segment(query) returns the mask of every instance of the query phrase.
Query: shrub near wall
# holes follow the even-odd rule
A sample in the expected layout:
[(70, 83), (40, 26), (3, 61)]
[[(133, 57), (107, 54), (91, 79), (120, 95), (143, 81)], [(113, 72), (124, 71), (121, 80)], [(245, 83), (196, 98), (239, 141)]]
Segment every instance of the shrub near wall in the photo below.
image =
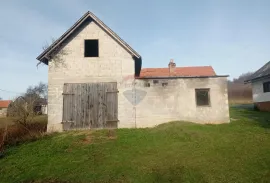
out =
[(38, 139), (44, 136), (47, 127), (47, 123), (41, 122), (34, 122), (36, 123), (31, 123), (24, 126), (17, 124), (9, 126), (6, 128), (0, 128), (0, 158), (2, 153), (3, 156), (3, 153), (6, 147), (15, 145), (28, 141), (33, 141)]

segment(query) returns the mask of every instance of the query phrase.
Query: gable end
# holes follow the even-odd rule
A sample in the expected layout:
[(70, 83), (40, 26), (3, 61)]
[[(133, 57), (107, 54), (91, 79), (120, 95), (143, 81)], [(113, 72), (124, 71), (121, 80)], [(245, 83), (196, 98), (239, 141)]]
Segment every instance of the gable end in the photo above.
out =
[(62, 43), (67, 39), (83, 24), (87, 21), (93, 21), (101, 28), (119, 44), (130, 54), (131, 54), (135, 61), (138, 60), (142, 61), (141, 60), (141, 56), (133, 49), (123, 40), (114, 32), (99, 19), (92, 13), (90, 12), (88, 12), (82, 16), (73, 26), (69, 29), (58, 39), (53, 43), (37, 57), (37, 61), (38, 60), (48, 65), (48, 60), (50, 59), (48, 55), (60, 48)]

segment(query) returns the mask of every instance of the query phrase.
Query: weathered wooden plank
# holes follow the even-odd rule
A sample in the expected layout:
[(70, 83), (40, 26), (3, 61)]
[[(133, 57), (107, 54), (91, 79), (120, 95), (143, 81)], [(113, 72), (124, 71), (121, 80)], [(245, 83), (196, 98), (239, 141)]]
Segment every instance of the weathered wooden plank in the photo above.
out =
[(65, 84), (63, 90), (63, 121), (75, 122), (71, 127), (76, 129), (80, 129), (99, 128), (106, 128), (111, 127), (116, 128), (118, 119), (118, 97), (117, 82), (112, 82), (110, 83), (73, 83)]
[[(69, 111), (69, 121), (73, 121), (73, 99), (74, 95), (69, 95), (69, 105), (68, 103)], [(73, 86), (69, 84), (69, 92), (72, 93), (73, 93)]]
[(89, 107), (89, 101), (90, 95), (88, 91), (88, 86), (90, 85), (86, 84), (85, 85), (85, 101), (86, 99), (85, 106), (85, 120), (86, 128), (90, 128), (89, 117), (89, 112), (90, 114)]
[(89, 128), (91, 128), (92, 124), (91, 126), (92, 120), (91, 122), (92, 114), (92, 106), (91, 108), (92, 103), (91, 105), (92, 99), (92, 94), (91, 85), (88, 84), (87, 86), (88, 88), (88, 92), (87, 90), (88, 94), (88, 118)]
[(97, 105), (98, 112), (97, 127), (97, 128), (101, 128), (102, 124), (102, 83), (98, 83), (97, 85), (98, 93), (98, 107)]
[[(65, 95), (63, 96), (64, 98), (64, 108), (63, 106), (64, 110), (63, 108), (65, 114), (65, 116), (64, 114), (65, 118), (64, 121), (67, 122), (69, 121), (69, 95)], [(64, 88), (65, 93), (69, 93), (69, 85), (67, 84), (65, 84), (65, 90)]]
[(75, 127), (76, 121), (76, 94), (75, 96), (76, 92), (76, 88), (75, 90), (76, 85), (72, 84), (70, 84), (70, 86), (73, 94), (74, 92), (74, 95), (72, 95), (72, 104), (71, 108), (72, 112), (72, 121), (73, 121), (70, 127), (72, 129), (76, 128)]
[(95, 118), (94, 114), (95, 114), (94, 104), (95, 98), (94, 100), (95, 94), (95, 89), (94, 89), (92, 84), (90, 82), (89, 87), (89, 89), (91, 93), (90, 98), (90, 120), (89, 118), (90, 122), (90, 128), (94, 128), (94, 124)]
[(107, 111), (106, 96), (106, 85), (110, 86), (109, 85), (109, 82), (108, 84), (104, 83), (103, 82), (103, 87), (102, 96), (103, 94), (102, 103), (103, 101), (102, 106), (103, 112), (102, 116), (103, 114), (102, 119), (103, 123), (102, 128), (105, 128), (106, 126), (106, 117)]
[[(63, 95), (63, 111), (62, 122), (65, 122), (66, 120), (66, 96)], [(63, 92), (66, 93), (66, 90), (67, 84), (64, 84), (63, 88)]]
[(84, 94), (85, 88), (85, 84), (81, 84), (81, 124), (80, 128), (85, 128), (85, 124), (84, 119), (85, 121), (84, 117), (85, 109), (85, 101)]
[(117, 121), (118, 123), (117, 114), (118, 107), (117, 104), (117, 93), (118, 95), (117, 87), (117, 83), (108, 83), (106, 93), (106, 103), (107, 107), (106, 114), (106, 128), (117, 128)]
[(74, 84), (75, 94), (76, 98), (75, 96), (75, 116), (76, 120), (74, 126), (74, 128), (78, 128), (79, 126), (79, 119), (80, 121), (79, 116), (79, 97), (78, 93), (79, 89), (79, 85), (78, 84)]
[(87, 105), (88, 97), (87, 88), (87, 84), (83, 84), (84, 88), (83, 93), (83, 99), (84, 103), (83, 108), (84, 106), (83, 118), (84, 124), (84, 128), (88, 128), (89, 127), (88, 122), (86, 117), (87, 115)]
[(79, 101), (78, 99), (79, 105), (79, 111), (78, 116), (79, 114), (78, 125), (78, 129), (82, 128), (83, 127), (82, 114), (83, 107), (82, 106), (82, 84), (80, 83), (79, 85), (78, 83), (79, 89), (78, 93), (79, 97)]

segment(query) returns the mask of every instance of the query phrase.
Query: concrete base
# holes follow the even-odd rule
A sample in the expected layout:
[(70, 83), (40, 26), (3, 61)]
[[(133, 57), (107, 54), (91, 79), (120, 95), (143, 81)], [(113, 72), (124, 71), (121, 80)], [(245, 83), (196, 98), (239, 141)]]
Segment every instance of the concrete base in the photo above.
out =
[(51, 133), (54, 132), (63, 132), (63, 128), (64, 130), (63, 125), (64, 124), (58, 123), (60, 124), (48, 124), (47, 127), (47, 132)]

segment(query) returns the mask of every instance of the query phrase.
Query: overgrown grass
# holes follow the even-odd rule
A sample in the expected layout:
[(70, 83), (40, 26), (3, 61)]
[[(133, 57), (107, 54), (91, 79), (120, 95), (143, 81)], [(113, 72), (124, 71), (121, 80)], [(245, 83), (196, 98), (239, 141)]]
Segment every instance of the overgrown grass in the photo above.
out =
[(229, 99), (229, 104), (233, 105), (236, 104), (252, 104), (253, 102), (252, 98), (248, 99), (250, 98), (246, 99), (240, 99), (242, 98), (238, 99), (240, 98), (236, 99)]
[(231, 108), (232, 123), (219, 125), (203, 125), (181, 122), (175, 122), (164, 124), (152, 129), (127, 129), (69, 132), (48, 136), (34, 142), (25, 143), (19, 146), (14, 146), (8, 149), (7, 156), (0, 160), (0, 182), (143, 182), (222, 182), (270, 182), (270, 113), (257, 112), (246, 109)]
[(4, 128), (6, 125), (10, 126), (8, 125), (13, 125), (14, 123), (12, 120), (12, 118), (2, 117), (0, 117), (0, 128)]
[(2, 126), (0, 126), (0, 159), (3, 154), (3, 150), (7, 148), (9, 146), (17, 145), (24, 142), (36, 140), (43, 136), (46, 131), (47, 125), (47, 116), (45, 115), (41, 115), (39, 116), (35, 116), (32, 122), (25, 125), (22, 125), (14, 122), (13, 118), (1, 118)]
[[(15, 124), (14, 122), (14, 118), (10, 117), (0, 117), (0, 129), (5, 127), (6, 125), (11, 126), (9, 125), (13, 125)], [(47, 123), (47, 115), (37, 115), (39, 116), (35, 116), (33, 119), (34, 123), (43, 123), (43, 124)]]

